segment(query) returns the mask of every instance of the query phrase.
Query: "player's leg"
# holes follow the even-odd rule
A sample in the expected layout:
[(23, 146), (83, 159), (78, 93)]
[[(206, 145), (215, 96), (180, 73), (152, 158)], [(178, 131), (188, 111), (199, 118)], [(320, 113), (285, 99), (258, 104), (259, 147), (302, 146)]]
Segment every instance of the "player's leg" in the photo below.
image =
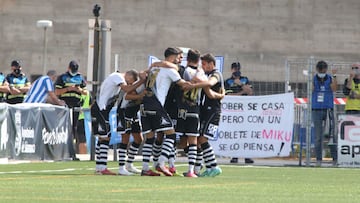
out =
[(187, 136), (187, 142), (189, 143), (188, 148), (188, 160), (189, 168), (186, 177), (196, 177), (198, 176), (194, 173), (197, 151), (197, 139), (199, 136), (199, 129), (200, 123), (198, 114), (194, 113), (188, 113), (185, 122), (185, 132)]
[[(98, 130), (99, 135), (98, 139), (99, 149), (98, 158), (96, 161), (96, 166), (97, 174), (106, 175), (116, 175), (116, 174), (107, 169), (108, 153), (109, 146), (110, 134), (107, 119), (108, 121), (108, 117), (109, 111), (105, 110), (100, 112), (100, 116), (98, 112), (94, 112), (96, 116), (97, 115), (96, 119), (98, 123)], [(93, 116), (93, 111), (92, 114)], [(101, 126), (104, 125), (106, 126)]]
[(203, 152), (203, 156), (206, 168), (206, 171), (201, 175), (204, 176), (216, 176), (222, 173), (221, 169), (218, 167), (213, 149), (208, 141), (208, 138), (212, 138), (214, 137), (218, 127), (219, 122), (220, 114), (219, 112), (213, 112), (215, 113), (211, 113), (207, 114), (210, 115), (203, 125), (201, 135), (198, 140), (200, 146)]
[(131, 134), (127, 132), (122, 134), (122, 140), (120, 144), (119, 145), (117, 153), (118, 151), (119, 172), (118, 170), (118, 173), (120, 175), (124, 175), (128, 176), (129, 175), (133, 175), (133, 173), (129, 172), (126, 168), (125, 166), (126, 158), (127, 147), (129, 142), (130, 135)]
[(134, 140), (132, 144), (130, 146), (128, 150), (128, 157), (126, 165), (126, 169), (130, 172), (135, 173), (141, 173), (141, 170), (140, 170), (133, 166), (133, 162), (138, 152), (140, 146), (143, 141), (143, 137), (141, 133), (141, 126), (138, 119), (136, 119), (132, 121), (131, 133), (132, 133)]
[(158, 161), (161, 154), (161, 150), (164, 137), (164, 136), (163, 132), (157, 132), (156, 134), (156, 138), (154, 142), (152, 151), (153, 159), (154, 168), (158, 170), (160, 170), (158, 165)]
[(146, 139), (142, 149), (143, 162), (141, 175), (144, 176), (159, 176), (161, 175), (157, 173), (152, 171), (149, 166), (150, 160), (152, 153), (153, 144), (155, 139), (154, 133), (152, 130), (152, 124), (153, 116), (147, 115), (142, 115), (141, 119), (141, 123), (143, 128), (143, 132), (144, 136)]

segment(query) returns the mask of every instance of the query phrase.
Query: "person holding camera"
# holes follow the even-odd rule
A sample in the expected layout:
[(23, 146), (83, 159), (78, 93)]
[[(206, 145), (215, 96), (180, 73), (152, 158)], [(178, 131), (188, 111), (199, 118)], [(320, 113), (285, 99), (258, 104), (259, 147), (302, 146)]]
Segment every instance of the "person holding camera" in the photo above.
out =
[[(225, 84), (224, 84), (226, 92), (226, 95), (239, 95), (244, 96), (249, 95), (253, 95), (253, 90), (249, 80), (247, 76), (242, 76), (240, 71), (241, 67), (241, 66), (240, 62), (233, 62), (231, 66), (231, 70), (232, 74), (231, 77), (226, 80), (225, 79)], [(245, 158), (245, 163), (247, 164), (251, 164), (255, 162), (253, 160), (249, 158)], [(232, 158), (230, 162), (231, 163), (238, 163), (238, 158)]]
[(345, 79), (343, 91), (344, 95), (347, 96), (347, 99), (345, 107), (345, 113), (348, 114), (360, 114), (360, 64), (356, 63), (351, 66), (351, 71), (349, 77)]
[[(64, 100), (67, 106), (72, 109), (75, 107), (79, 107), (82, 106), (81, 101), (81, 95), (87, 95), (87, 90), (85, 89), (86, 85), (85, 79), (84, 79), (83, 75), (78, 72), (79, 66), (76, 61), (72, 60), (69, 64), (67, 72), (64, 73), (58, 77), (55, 83), (55, 94), (60, 98), (58, 99)], [(79, 112), (72, 110), (72, 131), (74, 134), (77, 132), (76, 128), (78, 120)], [(76, 156), (73, 146), (73, 140), (76, 136), (73, 136), (69, 144), (69, 151), (70, 155), (73, 160), (80, 160)]]
[[(334, 128), (335, 124), (334, 115), (334, 92), (337, 90), (336, 69), (332, 69), (332, 75), (327, 73), (328, 69), (328, 64), (324, 61), (319, 61), (316, 66), (316, 73), (313, 78), (312, 104), (312, 120), (314, 128), (316, 162), (316, 166), (320, 167), (322, 161), (323, 141), (325, 124), (328, 119), (329, 125), (329, 136), (334, 139)], [(330, 153), (333, 155), (333, 165), (335, 165), (337, 159), (335, 151)], [(336, 142), (336, 138), (332, 141)]]

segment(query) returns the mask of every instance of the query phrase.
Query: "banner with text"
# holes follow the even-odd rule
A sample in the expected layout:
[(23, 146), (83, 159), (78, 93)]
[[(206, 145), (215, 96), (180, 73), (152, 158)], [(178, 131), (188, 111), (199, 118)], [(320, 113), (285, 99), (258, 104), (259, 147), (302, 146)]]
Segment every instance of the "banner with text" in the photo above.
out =
[(244, 157), (249, 158), (264, 157), (289, 156), (291, 149), (294, 114), (294, 93), (281, 94), (264, 96), (225, 96), (222, 102), (222, 111), (217, 135), (215, 139), (210, 142), (214, 149), (216, 155), (231, 157)]
[(32, 159), (37, 158), (42, 160), (46, 159), (57, 160), (62, 160), (69, 157), (68, 148), (68, 143), (70, 140), (71, 127), (69, 109), (63, 107), (47, 104), (33, 104), (21, 103), (23, 104), (8, 105), (7, 114), (7, 124), (8, 144), (7, 144), (9, 156), (14, 159)]
[(360, 115), (339, 115), (338, 120), (339, 118), (338, 143), (338, 162), (339, 166), (344, 167), (360, 167)]
[(0, 158), (6, 158), (7, 156), (7, 151), (6, 151), (8, 139), (7, 128), (7, 109), (8, 109), (7, 105), (0, 104)]

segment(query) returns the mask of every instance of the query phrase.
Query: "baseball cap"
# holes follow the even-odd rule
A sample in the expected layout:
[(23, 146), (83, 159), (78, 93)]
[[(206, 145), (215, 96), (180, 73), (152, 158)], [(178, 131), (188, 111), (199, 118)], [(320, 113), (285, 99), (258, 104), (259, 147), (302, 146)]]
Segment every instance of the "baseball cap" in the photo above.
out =
[(19, 61), (17, 60), (13, 60), (11, 63), (11, 67), (16, 67), (17, 68), (21, 67), (21, 65)]
[(214, 56), (212, 54), (208, 53), (203, 55), (200, 57), (200, 59), (205, 61), (209, 63), (212, 62), (213, 62), (214, 66), (216, 64), (216, 60)]
[(69, 63), (69, 67), (72, 73), (77, 73), (79, 67), (78, 63), (74, 60), (73, 60)]
[(240, 62), (235, 62), (231, 64), (231, 69), (235, 69), (240, 70), (241, 68), (241, 66)]
[(170, 56), (173, 55), (177, 55), (181, 53), (182, 53), (180, 49), (173, 47), (169, 47), (165, 50), (164, 54), (165, 58)]

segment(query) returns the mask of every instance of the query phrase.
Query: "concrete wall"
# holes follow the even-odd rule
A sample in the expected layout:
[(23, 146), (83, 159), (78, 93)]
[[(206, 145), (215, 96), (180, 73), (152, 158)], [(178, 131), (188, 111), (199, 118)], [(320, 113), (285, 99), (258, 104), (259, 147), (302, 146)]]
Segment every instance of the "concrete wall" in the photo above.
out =
[(28, 74), (42, 74), (42, 47), (43, 31), (35, 26), (38, 19), (49, 19), (53, 21), (54, 27), (48, 30), (48, 68), (55, 69), (61, 72), (65, 71), (68, 63), (72, 59), (79, 60), (82, 71), (86, 71), (88, 34), (88, 19), (93, 18), (92, 11), (93, 5), (98, 2), (101, 6), (101, 18), (112, 20), (112, 52), (120, 54), (120, 65), (123, 70), (130, 68), (143, 69), (147, 64), (147, 56), (151, 54), (162, 57), (164, 49), (169, 46), (195, 47), (202, 52), (211, 52), (217, 55), (225, 56), (225, 76), (229, 76), (229, 66), (234, 60), (239, 60), (243, 67), (243, 73), (247, 74), (253, 80), (274, 80), (283, 81), (284, 60), (288, 57), (307, 57), (311, 55), (339, 60), (360, 61), (360, 55), (360, 0), (354, 0), (182, 0), (97, 0), (0, 0), (0, 71), (6, 73), (10, 71), (9, 65), (12, 59), (20, 59), (23, 63), (24, 71)]

